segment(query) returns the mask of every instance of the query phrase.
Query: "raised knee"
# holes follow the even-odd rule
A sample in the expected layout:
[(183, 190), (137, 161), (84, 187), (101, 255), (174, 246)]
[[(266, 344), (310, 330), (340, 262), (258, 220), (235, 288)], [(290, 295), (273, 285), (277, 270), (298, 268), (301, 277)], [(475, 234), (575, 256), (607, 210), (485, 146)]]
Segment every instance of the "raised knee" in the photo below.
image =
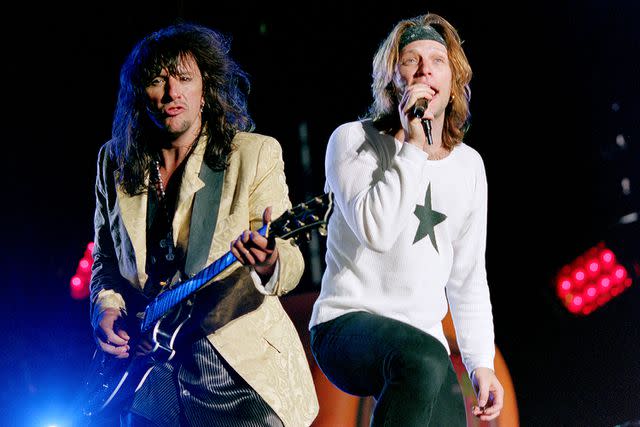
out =
[(444, 382), (448, 371), (448, 359), (444, 359), (439, 355), (435, 355), (427, 351), (420, 351), (420, 349), (410, 349), (396, 354), (390, 364), (389, 371), (391, 381), (398, 381), (418, 392), (437, 393)]

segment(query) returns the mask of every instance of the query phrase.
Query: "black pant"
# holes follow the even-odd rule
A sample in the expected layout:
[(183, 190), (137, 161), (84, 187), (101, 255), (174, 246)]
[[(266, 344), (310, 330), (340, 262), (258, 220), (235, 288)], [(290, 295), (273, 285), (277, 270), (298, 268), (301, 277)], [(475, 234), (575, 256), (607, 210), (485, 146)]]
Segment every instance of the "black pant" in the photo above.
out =
[(445, 348), (436, 338), (408, 324), (388, 318), (364, 312), (352, 312), (311, 328), (311, 348), (318, 365), (331, 382), (346, 393), (359, 396), (373, 396), (377, 401), (371, 422), (372, 426), (402, 426), (465, 427), (466, 423), (464, 400), (453, 366)]

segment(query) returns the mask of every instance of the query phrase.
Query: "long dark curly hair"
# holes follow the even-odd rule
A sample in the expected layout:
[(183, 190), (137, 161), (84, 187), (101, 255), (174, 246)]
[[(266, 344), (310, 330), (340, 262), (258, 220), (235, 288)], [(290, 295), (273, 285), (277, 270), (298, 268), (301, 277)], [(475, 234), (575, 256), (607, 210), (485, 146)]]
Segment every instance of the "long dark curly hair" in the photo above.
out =
[(133, 195), (145, 191), (145, 177), (157, 151), (153, 144), (158, 134), (146, 111), (147, 101), (145, 89), (150, 80), (166, 68), (170, 74), (177, 75), (179, 63), (186, 58), (194, 59), (202, 75), (204, 104), (202, 112), (202, 132), (207, 138), (204, 160), (211, 168), (220, 170), (226, 168), (228, 157), (232, 150), (231, 142), (237, 132), (254, 130), (254, 124), (247, 110), (247, 97), (250, 87), (248, 76), (229, 55), (231, 39), (211, 29), (194, 23), (179, 23), (159, 30), (147, 36), (137, 43), (123, 65), (120, 74), (120, 88), (112, 128), (111, 153), (118, 166), (118, 182), (127, 194)]

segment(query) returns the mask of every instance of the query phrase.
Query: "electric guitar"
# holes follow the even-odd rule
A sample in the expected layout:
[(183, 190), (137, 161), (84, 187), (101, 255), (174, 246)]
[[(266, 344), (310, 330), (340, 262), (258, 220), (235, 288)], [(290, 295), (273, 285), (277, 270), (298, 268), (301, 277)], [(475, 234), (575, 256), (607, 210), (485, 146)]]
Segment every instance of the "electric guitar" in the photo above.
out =
[[(181, 331), (192, 316), (195, 296), (200, 289), (216, 285), (213, 281), (237, 260), (230, 251), (192, 277), (169, 286), (148, 303), (142, 312), (126, 317), (130, 327), (135, 324), (139, 330), (138, 336), (143, 337), (151, 344), (152, 349), (144, 355), (133, 354), (135, 345), (131, 345), (130, 356), (125, 359), (119, 359), (98, 349), (94, 353), (85, 383), (79, 409), (86, 418), (114, 412), (132, 397), (136, 390), (140, 388), (155, 365), (172, 360), (176, 353), (174, 346)], [(321, 235), (326, 235), (326, 226), (333, 207), (333, 200), (331, 192), (313, 198), (292, 208), (270, 223), (263, 226), (258, 232), (265, 237), (278, 237), (284, 239), (293, 239), (293, 244), (304, 238), (310, 239), (310, 232), (317, 228)], [(137, 329), (125, 329), (133, 332)]]

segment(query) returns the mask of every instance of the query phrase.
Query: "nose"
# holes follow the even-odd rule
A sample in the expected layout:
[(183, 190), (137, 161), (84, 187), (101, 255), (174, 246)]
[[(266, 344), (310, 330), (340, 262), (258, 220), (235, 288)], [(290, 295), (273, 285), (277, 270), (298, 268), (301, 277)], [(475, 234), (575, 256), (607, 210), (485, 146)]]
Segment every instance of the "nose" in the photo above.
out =
[(429, 62), (424, 60), (421, 60), (419, 64), (418, 70), (419, 75), (424, 75), (426, 76), (431, 74), (431, 68)]
[(179, 79), (176, 78), (172, 76), (169, 76), (166, 87), (166, 91), (165, 95), (171, 99), (174, 100), (180, 97), (181, 92)]

